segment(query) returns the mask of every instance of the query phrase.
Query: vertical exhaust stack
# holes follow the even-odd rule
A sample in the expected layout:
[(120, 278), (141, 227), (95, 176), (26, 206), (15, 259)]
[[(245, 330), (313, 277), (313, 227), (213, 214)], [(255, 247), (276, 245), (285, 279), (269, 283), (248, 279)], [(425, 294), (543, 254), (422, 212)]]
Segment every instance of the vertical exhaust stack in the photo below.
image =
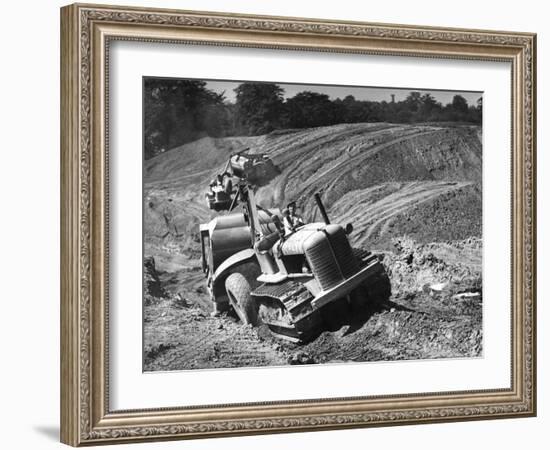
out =
[(319, 193), (315, 193), (314, 196), (316, 202), (324, 221), (326, 225), (330, 224), (330, 221), (325, 208), (323, 204)]

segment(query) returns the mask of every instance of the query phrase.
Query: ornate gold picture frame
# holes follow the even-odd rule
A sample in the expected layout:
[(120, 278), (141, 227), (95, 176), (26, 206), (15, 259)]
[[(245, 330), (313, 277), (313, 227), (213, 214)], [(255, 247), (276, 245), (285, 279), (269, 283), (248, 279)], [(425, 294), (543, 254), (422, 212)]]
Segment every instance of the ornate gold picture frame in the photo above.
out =
[[(440, 28), (248, 15), (75, 4), (61, 9), (61, 418), (61, 441), (73, 446), (169, 439), (183, 439), (267, 433), (308, 431), (359, 427), (513, 417), (527, 417), (536, 415), (536, 157), (535, 89), (536, 85), (536, 36), (530, 33)], [(114, 41), (154, 42), (164, 44), (228, 46), (245, 48), (344, 53), (457, 60), (508, 62), (511, 66), (511, 120), (502, 127), (511, 126), (511, 221), (511, 298), (502, 304), (511, 310), (510, 386), (506, 388), (443, 392), (410, 393), (393, 395), (299, 400), (244, 402), (203, 406), (182, 405), (172, 408), (113, 410), (109, 400), (109, 183), (109, 48)]]

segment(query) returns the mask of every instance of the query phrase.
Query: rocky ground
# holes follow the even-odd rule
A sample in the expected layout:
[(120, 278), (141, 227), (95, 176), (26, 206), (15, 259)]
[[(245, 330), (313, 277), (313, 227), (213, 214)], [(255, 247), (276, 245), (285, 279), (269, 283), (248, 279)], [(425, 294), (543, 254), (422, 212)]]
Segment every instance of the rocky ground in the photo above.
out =
[[(481, 356), (482, 346), (481, 244), (479, 239), (448, 243), (419, 245), (408, 239), (394, 241), (394, 251), (384, 253), (384, 262), (392, 284), (392, 298), (367, 309), (361, 314), (325, 330), (316, 340), (304, 345), (297, 345), (271, 337), (268, 330), (241, 324), (233, 314), (211, 317), (209, 301), (202, 285), (202, 272), (185, 270), (178, 274), (162, 273), (159, 278), (168, 289), (159, 297), (149, 296), (144, 308), (145, 371), (183, 369), (347, 362)], [(185, 279), (194, 287), (180, 291)]]
[[(145, 252), (144, 339), (145, 371), (224, 367), (233, 367), (481, 356), (482, 352), (481, 146), (478, 128), (380, 124), (355, 124), (275, 133), (257, 137), (214, 139), (205, 138), (146, 161), (144, 197)], [(280, 207), (290, 200), (298, 200), (306, 220), (318, 219), (311, 198), (314, 192), (321, 192), (331, 218), (336, 222), (353, 224), (352, 245), (379, 253), (391, 281), (392, 297), (370, 305), (365, 311), (328, 326), (318, 338), (303, 346), (274, 339), (267, 330), (243, 325), (231, 314), (215, 318), (210, 316), (211, 307), (199, 262), (198, 225), (214, 217), (203, 201), (208, 181), (221, 169), (229, 154), (245, 146), (269, 155), (281, 172), (258, 190), (258, 198), (264, 207)]]

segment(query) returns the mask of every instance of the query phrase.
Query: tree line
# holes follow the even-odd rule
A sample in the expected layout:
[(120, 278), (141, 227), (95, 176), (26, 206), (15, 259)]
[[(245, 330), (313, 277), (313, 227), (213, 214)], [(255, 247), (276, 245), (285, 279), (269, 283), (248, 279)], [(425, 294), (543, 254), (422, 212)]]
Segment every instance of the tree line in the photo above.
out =
[(205, 81), (147, 78), (144, 83), (144, 151), (146, 160), (170, 149), (206, 136), (217, 137), (267, 134), (278, 129), (294, 129), (332, 125), (340, 123), (379, 122), (404, 123), (433, 122), (461, 122), (481, 124), (482, 114), (482, 98), (478, 99), (476, 105), (470, 105), (463, 96), (456, 94), (450, 103), (443, 105), (430, 94), (412, 90), (405, 99), (400, 101), (378, 101), (358, 100), (351, 95), (333, 100), (326, 94), (305, 90), (285, 100), (283, 87), (273, 83), (242, 83), (235, 89), (236, 99), (234, 103), (227, 102), (224, 94), (207, 89)]

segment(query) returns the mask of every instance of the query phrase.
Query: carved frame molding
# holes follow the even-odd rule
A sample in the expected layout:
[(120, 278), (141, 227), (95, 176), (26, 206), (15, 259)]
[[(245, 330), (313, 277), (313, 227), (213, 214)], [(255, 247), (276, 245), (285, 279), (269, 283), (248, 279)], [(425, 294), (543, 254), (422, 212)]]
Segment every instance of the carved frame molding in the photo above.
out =
[[(535, 87), (536, 38), (534, 34), (303, 19), (76, 4), (61, 9), (62, 100), (61, 129), (62, 210), (61, 349), (61, 439), (73, 446), (133, 441), (317, 430), (338, 428), (527, 416), (536, 414), (535, 267), (536, 256)], [(512, 387), (504, 390), (414, 394), (400, 396), (316, 400), (151, 410), (112, 412), (108, 406), (108, 301), (107, 297), (108, 213), (108, 122), (107, 99), (109, 43), (114, 39), (266, 48), (412, 56), (419, 57), (509, 61), (512, 66), (512, 199)]]

